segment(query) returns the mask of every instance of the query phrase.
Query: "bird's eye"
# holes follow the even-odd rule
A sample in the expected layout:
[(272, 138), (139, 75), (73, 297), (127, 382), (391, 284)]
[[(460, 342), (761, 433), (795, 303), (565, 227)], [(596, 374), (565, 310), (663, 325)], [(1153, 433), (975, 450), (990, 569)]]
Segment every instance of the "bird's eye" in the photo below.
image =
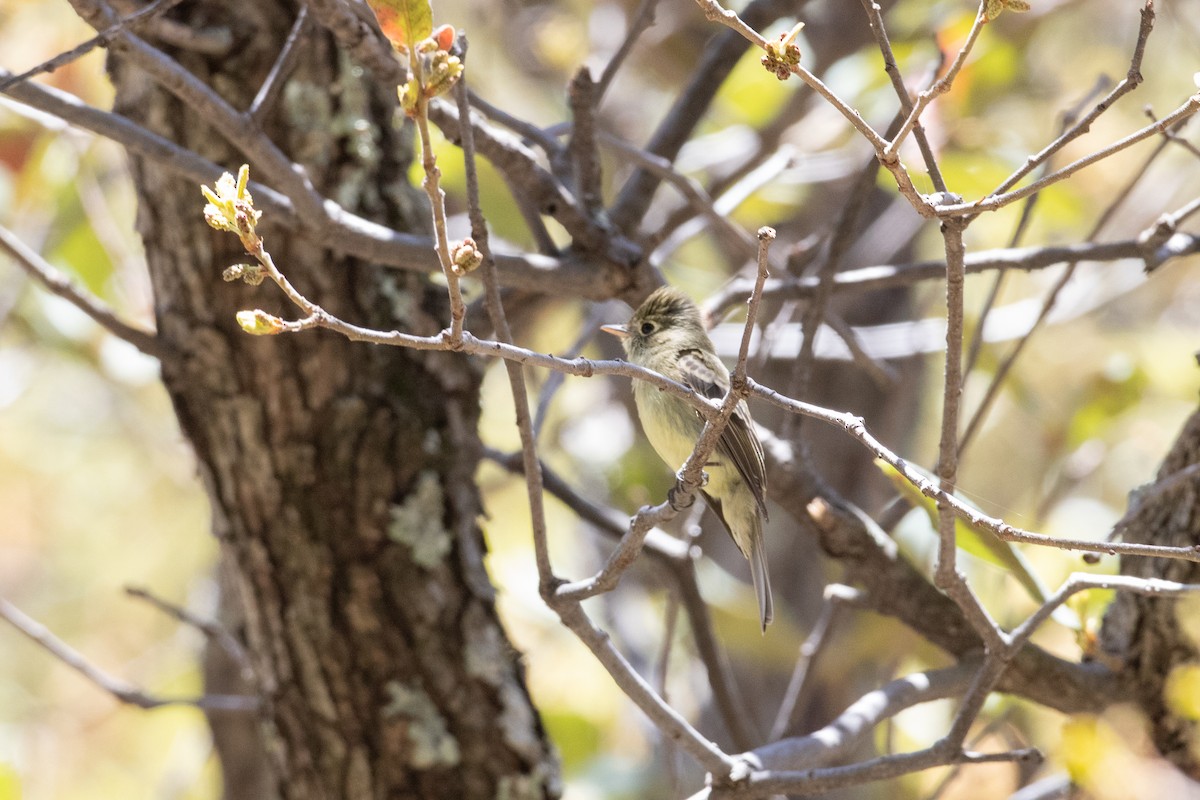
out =
[(652, 333), (655, 329), (654, 323), (648, 321), (642, 323), (640, 327), (640, 333), (643, 335), (648, 335)]

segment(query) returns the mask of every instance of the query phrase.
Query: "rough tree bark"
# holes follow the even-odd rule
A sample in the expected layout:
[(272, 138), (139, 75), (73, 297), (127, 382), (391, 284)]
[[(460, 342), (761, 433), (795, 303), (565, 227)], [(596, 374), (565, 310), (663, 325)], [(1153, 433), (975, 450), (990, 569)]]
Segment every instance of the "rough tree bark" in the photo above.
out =
[[(151, 273), (164, 379), (183, 430), (193, 446), (212, 502), (214, 529), (235, 579), (252, 660), (265, 701), (262, 720), (277, 793), (283, 798), (544, 798), (558, 795), (557, 765), (525, 687), (520, 659), (500, 626), (482, 561), (478, 498), (472, 479), (476, 463), (480, 365), (462, 357), (365, 346), (326, 333), (256, 340), (239, 331), (234, 312), (255, 306), (290, 317), (275, 288), (222, 283), (222, 268), (245, 259), (234, 238), (205, 228), (199, 188), (134, 157), (132, 167), (139, 198), (139, 224)], [(406, 180), (412, 142), (394, 118), (395, 87), (377, 84), (351, 64), (321, 32), (309, 32), (299, 64), (262, 126), (293, 159), (304, 165), (317, 188), (352, 210), (402, 229), (417, 226), (427, 213)], [(442, 328), (446, 296), (425, 280), (361, 264), (283, 236), (266, 221), (262, 230), (275, 259), (302, 291), (338, 315), (374, 326), (430, 333)], [(171, 12), (193, 32), (218, 24), (231, 30), (235, 41), (223, 56), (162, 47), (236, 107), (247, 109), (299, 11), (295, 2), (196, 0)], [(117, 111), (235, 171), (245, 156), (123, 56), (118, 43), (110, 62)], [(89, 2), (77, 0), (76, 9), (96, 27), (106, 24)]]
[[(1161, 753), (1194, 779), (1200, 780), (1200, 737), (1196, 721), (1185, 717), (1167, 701), (1165, 689), (1175, 667), (1200, 665), (1200, 643), (1196, 638), (1196, 624), (1180, 617), (1182, 612), (1195, 611), (1195, 603), (1173, 599), (1121, 594), (1116, 598), (1105, 615), (1100, 641), (1103, 658), (1120, 671), (1150, 724), (1153, 741)], [(1189, 479), (1174, 481), (1169, 487), (1156, 489), (1154, 484), (1132, 493), (1130, 500), (1131, 514), (1122, 531), (1124, 541), (1173, 546), (1200, 546), (1200, 483), (1193, 474)], [(1155, 476), (1160, 484), (1188, 468), (1200, 464), (1200, 410), (1191, 416)], [(1141, 578), (1156, 578), (1185, 583), (1200, 583), (1200, 563), (1176, 560), (1124, 558), (1120, 573)]]

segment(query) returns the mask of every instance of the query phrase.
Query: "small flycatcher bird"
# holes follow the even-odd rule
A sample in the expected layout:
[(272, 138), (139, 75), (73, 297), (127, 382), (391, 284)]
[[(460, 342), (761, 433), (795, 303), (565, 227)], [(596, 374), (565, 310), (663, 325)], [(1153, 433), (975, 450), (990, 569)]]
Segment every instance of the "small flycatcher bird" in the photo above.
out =
[[(763, 631), (773, 618), (773, 604), (762, 531), (767, 515), (765, 500), (766, 479), (763, 452), (745, 401), (740, 401), (722, 433), (710, 461), (704, 466), (709, 480), (701, 491), (710, 507), (715, 512), (750, 565)], [(703, 325), (698, 307), (685, 294), (671, 287), (662, 287), (652, 293), (633, 315), (627, 325), (606, 325), (602, 329), (619, 337), (631, 362), (659, 373), (689, 387), (707, 398), (721, 399), (729, 389), (730, 377)], [(633, 387), (638, 414), (646, 436), (657, 453), (670, 466), (678, 470), (693, 451), (704, 426), (704, 418), (685, 401), (644, 381), (634, 380)]]

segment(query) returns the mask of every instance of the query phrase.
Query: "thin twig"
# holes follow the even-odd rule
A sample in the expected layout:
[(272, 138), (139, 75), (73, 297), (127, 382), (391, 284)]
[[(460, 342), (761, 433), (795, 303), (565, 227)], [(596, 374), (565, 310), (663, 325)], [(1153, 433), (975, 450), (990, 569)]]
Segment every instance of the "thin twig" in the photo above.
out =
[(274, 104), (287, 78), (297, 63), (301, 50), (299, 43), (306, 34), (308, 27), (308, 7), (301, 4), (296, 18), (280, 52), (246, 112), (249, 117), (261, 124), (262, 117)]
[[(869, 24), (884, 60), (885, 70), (891, 81), (900, 103), (901, 114), (910, 115), (913, 111), (913, 103), (897, 64), (883, 20), (881, 6), (874, 0), (861, 0), (867, 14)], [(947, 189), (924, 129), (919, 120), (913, 123), (912, 134), (918, 145), (928, 173), (935, 190), (944, 193)]]
[(1021, 167), (1002, 182), (992, 194), (999, 194), (1008, 190), (1039, 165), (1043, 163), (1067, 144), (1090, 130), (1092, 123), (1121, 97), (1137, 88), (1143, 79), (1140, 71), (1147, 41), (1153, 27), (1155, 16), (1152, 0), (1148, 0), (1142, 8), (1139, 30), (1127, 75), (1090, 112), (1064, 131), (1052, 142), (1036, 154), (1029, 156)]
[(180, 606), (168, 602), (143, 588), (128, 586), (124, 589), (128, 596), (142, 600), (179, 621), (200, 631), (204, 636), (224, 649), (239, 667), (244, 678), (253, 680), (254, 672), (248, 654), (238, 639), (224, 627), (210, 620), (206, 620)]
[[(1154, 253), (1147, 250), (1147, 241), (1154, 231), (1148, 229), (1137, 237), (1110, 242), (1083, 242), (1068, 245), (999, 249), (967, 253), (963, 261), (967, 275), (982, 274), (991, 271), (1035, 271), (1059, 265), (1083, 262), (1113, 262), (1125, 259), (1139, 259), (1150, 265), (1156, 262)], [(864, 292), (910, 286), (918, 282), (944, 278), (946, 267), (944, 259), (900, 264), (868, 266), (839, 273), (832, 278), (833, 293)], [(818, 289), (818, 278), (807, 276), (798, 278), (787, 277), (770, 279), (764, 286), (764, 299), (795, 299), (812, 297)], [(737, 277), (708, 299), (704, 306), (704, 313), (711, 317), (722, 317), (730, 307), (747, 299), (752, 283)], [(1200, 237), (1193, 237), (1170, 256), (1189, 255), (1200, 250)]]
[(801, 698), (811, 666), (826, 643), (828, 634), (839, 611), (848, 605), (856, 606), (863, 596), (859, 590), (840, 584), (831, 584), (825, 587), (822, 608), (809, 634), (801, 644), (793, 671), (768, 737), (769, 741), (779, 740), (787, 730)]
[(974, 202), (955, 203), (935, 206), (934, 210), (939, 217), (948, 218), (996, 210), (1039, 191), (1152, 136), (1163, 133), (1175, 125), (1195, 115), (1200, 109), (1200, 92), (1191, 96), (1167, 116), (1057, 170), (1019, 189), (991, 195)]
[(0, 81), (0, 92), (5, 92), (10, 88), (40, 74), (51, 73), (77, 60), (98, 47), (105, 47), (120, 33), (127, 30), (136, 30), (140, 25), (178, 5), (182, 0), (155, 0), (150, 4), (135, 12), (117, 20), (95, 36), (77, 46), (19, 74), (3, 77)]
[(49, 631), (45, 626), (25, 614), (5, 598), (0, 597), (0, 616), (21, 633), (47, 651), (58, 660), (80, 674), (87, 680), (119, 701), (146, 710), (168, 706), (184, 705), (206, 710), (240, 711), (251, 712), (257, 710), (260, 704), (258, 698), (245, 696), (221, 695), (204, 695), (196, 697), (160, 697), (149, 695), (136, 687), (110, 675), (89, 662), (83, 655)]
[[(541, 464), (537, 454), (536, 437), (529, 410), (527, 391), (522, 366), (507, 360), (505, 365), (515, 410), (515, 416), (522, 447), (522, 465), (530, 508), (535, 555), (540, 589), (547, 596), (556, 583), (549, 557), (543, 495)], [(474, 241), (483, 257), (482, 272), (485, 289), (485, 301), (490, 321), (499, 341), (511, 344), (512, 333), (503, 307), (490, 248), (489, 232), (479, 204), (479, 183), (475, 157), (473, 129), (464, 125), (462, 142), (467, 189), (468, 209)], [(469, 114), (469, 97), (464, 77), (453, 90), (461, 114)]]
[(621, 45), (606, 65), (596, 85), (595, 98), (597, 105), (601, 102), (606, 92), (617, 72), (632, 51), (634, 45), (641, 34), (655, 23), (655, 10), (658, 0), (642, 0), (631, 21)]
[(1149, 597), (1176, 597), (1200, 592), (1200, 584), (1187, 584), (1155, 578), (1141, 578), (1125, 575), (1099, 575), (1083, 573), (1072, 573), (1056, 592), (1008, 636), (1008, 653), (1013, 656), (1026, 643), (1039, 626), (1043, 623), (1074, 594), (1095, 589), (1103, 589), (1121, 591)]
[[(967, 223), (962, 220), (946, 220), (942, 227), (946, 257), (946, 304), (947, 322), (941, 429), (936, 473), (941, 487), (948, 493), (953, 493), (957, 477), (959, 411), (961, 398), (965, 276), (963, 232)], [(994, 651), (1000, 643), (999, 629), (957, 568), (956, 514), (950, 505), (940, 500), (937, 505), (939, 541), (934, 579), (935, 585), (955, 600), (989, 651)]]
[(880, 442), (869, 431), (860, 417), (849, 413), (835, 411), (787, 397), (748, 378), (752, 395), (791, 412), (816, 418), (841, 429), (876, 456), (893, 467), (927, 497), (951, 507), (959, 517), (975, 526), (985, 528), (1004, 540), (1068, 550), (1116, 555), (1170, 558), (1200, 563), (1200, 546), (1170, 546), (1083, 540), (1052, 537), (1022, 529), (985, 514), (942, 488)]
[[(437, 164), (428, 123), (428, 99), (424, 97), (423, 90), (419, 90), (419, 99), (414, 117), (420, 140), (424, 175), (422, 185), (429, 199), (432, 210), (436, 252), (446, 281), (450, 308), (449, 340), (452, 346), (458, 345), (462, 339), (466, 310), (462, 295), (458, 273), (452, 260), (446, 224), (445, 192), (440, 187), (441, 172)], [(470, 126), (463, 126), (464, 136), (469, 136)]]
[[(735, 746), (742, 751), (748, 749), (758, 740), (751, 732), (745, 711), (746, 705), (739, 692), (728, 661), (717, 640), (709, 608), (700, 592), (695, 566), (698, 551), (688, 544), (657, 529), (652, 529), (646, 538), (644, 550), (674, 578), (681, 602), (689, 618), (697, 653), (706, 670), (715, 705)], [(627, 518), (614, 510), (602, 507), (580, 496), (569, 483), (543, 464), (541, 468), (546, 490), (582, 518), (613, 538), (620, 540), (628, 528)], [(522, 473), (521, 454), (508, 455), (485, 448), (484, 455), (511, 471)]]
[(47, 262), (25, 244), (12, 232), (0, 225), (0, 249), (8, 253), (19, 267), (51, 293), (69, 302), (114, 336), (132, 345), (144, 354), (156, 358), (160, 356), (159, 339), (154, 331), (122, 321), (112, 309), (88, 293), (68, 276)]
[(737, 767), (737, 762), (701, 734), (673, 708), (662, 701), (651, 687), (613, 645), (610, 637), (594, 625), (577, 602), (559, 600), (552, 604), (562, 620), (583, 642), (607, 671), (627, 697), (639, 707), (663, 734), (695, 758), (706, 771), (717, 776), (728, 776)]
[(903, 141), (916, 125), (925, 109), (934, 98), (948, 92), (965, 62), (986, 22), (985, 3), (981, 2), (971, 28), (965, 41), (950, 66), (941, 78), (925, 91), (918, 93), (917, 98), (901, 127), (882, 153), (881, 160), (896, 157)]
[[(1017, 360), (1036, 332), (1042, 328), (1057, 303), (1058, 298), (1076, 272), (1081, 261), (1070, 261), (1044, 297), (1038, 315), (1029, 329), (1014, 345), (997, 367), (982, 398), (965, 427), (959, 447), (960, 452), (969, 444), (980, 429)], [(1088, 242), (1095, 240), (1149, 170), (1154, 161), (1165, 151), (1167, 143), (1165, 139), (1144, 161), (1140, 167), (1131, 174), (1125, 184), (1110, 201), (1086, 238)], [(1148, 272), (1153, 258), (1157, 260), (1156, 248), (1150, 241), (1157, 238), (1167, 238), (1161, 234), (1157, 237), (1152, 226), (1135, 239)], [(1168, 232), (1173, 232), (1173, 226), (1167, 224)]]
[[(936, 216), (934, 206), (913, 185), (911, 177), (895, 152), (890, 150), (890, 145), (899, 143), (899, 137), (890, 143), (865, 121), (857, 110), (851, 106), (800, 63), (791, 68), (792, 72), (837, 110), (872, 146), (881, 165), (891, 173), (897, 185), (898, 190), (922, 217), (929, 218)], [(768, 42), (732, 10), (723, 9), (716, 0), (696, 0), (708, 19), (719, 22), (729, 27), (760, 48), (765, 49)], [(919, 115), (919, 110), (914, 108), (913, 116)]]

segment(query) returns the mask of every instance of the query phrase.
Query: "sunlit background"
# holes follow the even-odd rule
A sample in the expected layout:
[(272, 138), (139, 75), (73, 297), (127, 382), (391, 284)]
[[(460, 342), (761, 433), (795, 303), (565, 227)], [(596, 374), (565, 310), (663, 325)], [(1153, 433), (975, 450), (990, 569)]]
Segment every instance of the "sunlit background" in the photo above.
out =
[[(207, 619), (215, 613), (214, 542), (193, 456), (178, 429), (155, 365), (0, 258), (0, 595), (42, 623), (101, 670), (158, 696), (194, 696), (202, 691), (198, 662), (203, 636), (124, 592), (140, 586)], [(1200, 283), (1194, 257), (1161, 267), (1148, 281), (1139, 263), (1082, 264), (1052, 323), (1032, 338), (963, 464), (962, 493), (988, 513), (1048, 534), (1099, 539), (1125, 510), (1128, 492), (1151, 477), (1196, 401)], [(220, 778), (202, 714), (185, 706), (145, 712), (123, 706), (12, 629), (0, 623), (0, 798), (217, 798)], [(1137, 27), (1135, 3), (1035, 1), (1031, 14), (1007, 14), (987, 29), (953, 91), (933, 105), (927, 122), (950, 187), (970, 200), (986, 193), (1057, 134), (1064, 110), (1088, 101), (1098, 79), (1124, 77)], [(694, 779), (694, 766), (673, 753), (537, 597), (523, 483), (487, 462), (478, 473), (487, 509), (488, 562), (509, 634), (525, 655), (531, 690), (560, 752), (569, 800), (674, 797)], [(134, 200), (121, 148), (0, 98), (0, 223), (128, 318), (150, 324), (150, 292), (134, 227)], [(749, 230), (771, 223), (797, 241), (830, 184), (854, 176), (869, 151), (828, 106), (763, 72), (748, 52), (677, 164), (705, 184), (755, 144), (758, 129), (779, 120), (778, 165), (729, 213)], [(564, 85), (583, 63), (597, 75), (620, 44), (635, 2), (460, 2), (434, 2), (435, 19), (467, 31), (472, 89), (500, 108), (543, 127), (569, 119)], [(584, 495), (627, 512), (663, 496), (670, 477), (628, 416), (628, 382), (568, 378), (549, 398), (540, 434), (546, 460)], [(981, 750), (1036, 744), (1050, 756), (1044, 774), (1069, 768), (1101, 797), (1159, 797), (1162, 776), (1133, 712), (1118, 709), (1098, 719), (1070, 719), (1021, 701), (994, 696), (978, 728)], [(721, 557), (700, 562), (700, 582), (761, 730), (765, 730), (812, 617), (789, 607), (762, 638), (742, 565), (722, 540), (704, 538)], [(657, 17), (607, 95), (602, 129), (637, 144), (645, 142), (700, 57), (711, 27), (692, 0), (660, 0)], [(634, 662), (689, 719), (699, 719), (709, 696), (685, 626), (651, 570), (637, 570), (617, 593), (590, 608)], [(1196, 89), (1192, 75), (1200, 63), (1200, 16), (1194, 3), (1164, 3), (1142, 67), (1146, 83), (1061, 155), (1060, 165), (1147, 124), (1146, 109), (1165, 115)], [(1104, 207), (1156, 145), (1150, 141), (1042, 193), (1024, 245), (1083, 241)], [(880, 682), (945, 660), (897, 624), (871, 618), (837, 635), (816, 666), (822, 683)], [(0, 67), (17, 73), (91, 36), (64, 0), (0, 0)], [(970, 3), (908, 1), (887, 16), (901, 67), (917, 77), (943, 48), (961, 44), (975, 12)], [(1173, 146), (1155, 163), (1100, 238), (1128, 238), (1197, 195), (1200, 159)], [(973, 410), (1003, 356), (1060, 273), (1056, 269), (1008, 276), (964, 402)], [(665, 277), (702, 300), (745, 264), (703, 229), (661, 251)], [(971, 766), (968, 781), (939, 769), (843, 797), (929, 797), (948, 779), (942, 798), (1005, 798), (1018, 784), (1012, 765)], [(895, 98), (872, 46), (823, 64), (823, 79), (880, 128), (894, 112)], [(517, 331), (525, 347), (563, 352), (589, 321), (623, 321), (628, 308), (563, 302), (543, 307)], [(549, 502), (552, 554), (559, 572), (576, 578), (597, 567), (610, 545), (563, 506)], [(926, 386), (919, 423), (893, 446), (927, 468), (935, 457), (941, 361), (936, 352), (917, 365)], [(968, 557), (965, 567), (995, 617), (1012, 626), (1037, 606), (1000, 570)], [(910, 750), (944, 733), (953, 707), (938, 702), (902, 714), (880, 734), (880, 745)], [(503, 372), (493, 367), (485, 384), (483, 434), (487, 445), (508, 452), (518, 446)], [(112, 96), (98, 52), (39, 80), (106, 108)], [(485, 166), (484, 206), (497, 237), (517, 248), (533, 243), (501, 180)], [(907, 211), (872, 229), (871, 255), (916, 233), (915, 257), (938, 258), (941, 238)], [(1050, 624), (1035, 640), (1054, 652), (1077, 660), (1106, 598), (1078, 604), (1084, 632)], [(1021, 209), (1014, 206), (980, 218), (967, 232), (970, 250), (1007, 246)], [(913, 560), (927, 565), (934, 555), (928, 520), (915, 510), (894, 531)], [(1050, 587), (1084, 566), (1077, 556), (1027, 548), (1032, 569)], [(825, 25), (866, 26), (857, 3), (813, 3), (811, 14)], [(443, 142), (438, 152), (454, 209), (461, 212), (462, 168), (459, 150)], [(913, 292), (911, 319), (937, 318), (943, 288), (931, 282)], [(786, 594), (819, 597), (821, 586), (788, 587), (789, 575), (821, 572), (776, 561), (773, 578)], [(605, 146), (606, 189), (611, 197), (629, 171), (629, 159)], [(681, 202), (666, 188), (642, 225), (654, 231)], [(991, 279), (968, 280), (968, 316), (981, 307)], [(1096, 766), (1107, 759), (1140, 778), (1133, 790)], [(792, 533), (782, 512), (774, 517), (770, 535), (781, 541)]]

